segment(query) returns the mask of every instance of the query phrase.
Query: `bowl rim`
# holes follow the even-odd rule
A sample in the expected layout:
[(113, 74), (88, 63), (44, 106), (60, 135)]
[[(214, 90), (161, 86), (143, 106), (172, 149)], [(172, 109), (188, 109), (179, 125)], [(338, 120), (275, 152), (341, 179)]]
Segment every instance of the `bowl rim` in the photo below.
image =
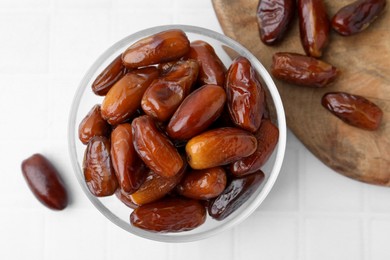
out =
[[(68, 120), (68, 150), (74, 172), (79, 183), (84, 193), (94, 206), (107, 218), (115, 224), (128, 232), (141, 237), (160, 242), (189, 242), (204, 239), (215, 235), (233, 227), (249, 217), (264, 200), (267, 196), (274, 185), (281, 169), (285, 153), (287, 133), (285, 113), (280, 95), (274, 82), (269, 73), (258, 59), (248, 50), (243, 46), (234, 40), (220, 33), (204, 28), (196, 26), (176, 24), (151, 27), (141, 30), (122, 39), (115, 43), (103, 52), (90, 67), (84, 75), (79, 84), (73, 99)], [(265, 83), (272, 97), (276, 110), (279, 132), (279, 138), (277, 146), (277, 151), (274, 163), (267, 182), (251, 203), (245, 208), (234, 218), (229, 219), (224, 225), (220, 225), (214, 228), (198, 233), (176, 236), (169, 233), (154, 233), (133, 227), (129, 224), (125, 225), (124, 222), (104, 206), (99, 199), (92, 195), (89, 191), (83, 177), (82, 167), (79, 163), (77, 157), (75, 132), (76, 128), (76, 120), (80, 102), (84, 91), (90, 81), (103, 62), (104, 62), (111, 56), (125, 45), (152, 34), (171, 29), (179, 29), (185, 32), (198, 34), (215, 39), (233, 49), (240, 55), (248, 58)]]

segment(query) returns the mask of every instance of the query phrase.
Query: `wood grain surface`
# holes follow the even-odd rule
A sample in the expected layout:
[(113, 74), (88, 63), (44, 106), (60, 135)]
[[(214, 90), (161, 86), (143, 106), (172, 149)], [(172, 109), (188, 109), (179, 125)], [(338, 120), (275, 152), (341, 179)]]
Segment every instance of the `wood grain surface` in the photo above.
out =
[[(307, 148), (324, 163), (336, 171), (344, 175), (357, 180), (378, 185), (390, 186), (390, 36), (390, 14), (388, 4), (385, 11), (370, 27), (355, 36), (343, 37), (331, 31), (330, 43), (322, 59), (338, 67), (342, 73), (333, 85), (320, 89), (315, 89), (291, 85), (275, 79), (276, 84), (281, 95), (286, 114), (288, 126)], [(273, 53), (280, 51), (294, 52), (304, 54), (299, 38), (298, 19), (296, 15), (286, 36), (279, 45), (271, 47), (264, 45), (260, 40), (256, 18), (256, 12), (258, 0), (212, 0), (215, 11), (225, 34), (239, 42), (247, 48), (269, 69), (271, 64)], [(384, 112), (383, 120), (379, 129), (373, 132), (360, 129), (346, 124), (326, 110), (321, 105), (321, 98), (325, 93), (331, 91), (342, 91), (363, 96), (376, 103)], [(329, 0), (325, 2), (330, 18), (343, 6), (353, 1), (343, 1)]]

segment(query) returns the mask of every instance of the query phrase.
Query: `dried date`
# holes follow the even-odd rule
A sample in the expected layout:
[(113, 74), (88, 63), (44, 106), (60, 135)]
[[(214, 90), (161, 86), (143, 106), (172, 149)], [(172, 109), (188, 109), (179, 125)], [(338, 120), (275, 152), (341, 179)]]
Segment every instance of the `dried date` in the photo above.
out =
[(138, 41), (129, 47), (122, 55), (123, 64), (128, 68), (135, 68), (176, 60), (185, 55), (189, 51), (190, 45), (189, 41), (185, 33), (181, 30), (173, 29), (175, 30), (169, 30), (158, 33), (145, 38)]
[(169, 120), (180, 104), (189, 93), (198, 76), (199, 66), (195, 60), (188, 60), (184, 61), (179, 61), (174, 65), (173, 65), (169, 71), (157, 80), (154, 81), (144, 94), (142, 100), (142, 108), (146, 114), (161, 122)]
[(103, 100), (101, 108), (101, 113), (103, 118), (113, 125), (119, 124), (129, 119), (137, 110), (140, 107), (142, 96), (153, 80), (157, 78), (159, 73), (157, 69), (152, 67), (131, 71), (124, 76), (112, 87)]
[(224, 219), (230, 215), (247, 201), (252, 194), (256, 192), (257, 189), (260, 185), (264, 179), (264, 173), (260, 171), (243, 177), (235, 179), (231, 181), (222, 194), (210, 202), (208, 206), (208, 212), (211, 217), (215, 219), (220, 221)]
[(273, 56), (273, 62), (271, 68), (271, 72), (274, 77), (292, 84), (303, 86), (312, 87), (324, 87), (331, 83), (335, 81), (340, 72), (337, 68), (323, 61), (310, 57), (298, 54), (281, 52), (282, 53), (275, 53)]
[(167, 132), (170, 137), (174, 139), (187, 140), (200, 133), (213, 123), (220, 115), (224, 107), (226, 99), (226, 94), (222, 87), (215, 85), (206, 85), (192, 92), (183, 102), (172, 117), (167, 127)]
[(301, 41), (303, 47), (307, 55), (318, 58), (322, 56), (324, 50), (328, 44), (329, 40), (330, 26), (330, 22), (328, 18), (325, 6), (323, 0), (298, 0), (298, 5), (299, 25)]
[(170, 140), (158, 130), (152, 119), (148, 116), (141, 116), (133, 120), (132, 124), (133, 132), (133, 141), (135, 149), (140, 157), (149, 168), (163, 177), (171, 177), (177, 174), (184, 165), (183, 159), (182, 158)]
[(89, 112), (81, 122), (78, 129), (80, 142), (81, 141), (83, 144), (87, 144), (91, 138), (92, 139), (95, 136), (103, 136), (108, 137), (111, 129), (110, 125), (102, 118), (101, 113), (101, 109), (100, 105), (95, 105)]
[(232, 63), (227, 73), (225, 86), (227, 97), (227, 104), (229, 113), (234, 124), (239, 127), (254, 133), (259, 128), (264, 110), (264, 101), (265, 99), (261, 84), (257, 79), (256, 73), (249, 60), (244, 57), (237, 57)]
[(268, 119), (263, 119), (263, 120), (259, 129), (255, 134), (257, 141), (257, 148), (254, 154), (239, 160), (230, 165), (230, 171), (234, 176), (239, 177), (258, 171), (264, 164), (269, 158), (275, 148), (278, 141), (279, 135), (279, 131), (277, 127)]
[(322, 97), (322, 105), (333, 114), (339, 118), (343, 121), (353, 126), (364, 129), (369, 130), (374, 130), (378, 129), (382, 120), (383, 114), (382, 110), (378, 106), (372, 102), (361, 96), (351, 94), (343, 92), (333, 92), (327, 93)]
[(112, 165), (110, 153), (110, 141), (106, 137), (96, 136), (91, 139), (88, 144), (85, 152), (83, 164), (83, 170), (86, 183), (88, 188), (92, 194), (98, 197), (108, 196), (112, 195), (117, 190), (118, 184), (115, 174), (114, 169)]
[(186, 151), (189, 164), (194, 169), (205, 169), (228, 164), (244, 157), (246, 157), (254, 153), (257, 147), (257, 140), (253, 135), (246, 131), (236, 128), (227, 127), (211, 130), (210, 130), (192, 138), (186, 145)]
[(262, 42), (268, 45), (272, 45), (281, 40), (291, 23), (295, 10), (295, 0), (260, 0), (258, 5), (257, 12), (257, 20), (259, 28), (260, 36)]
[(55, 168), (47, 158), (40, 154), (35, 154), (30, 157), (24, 160), (21, 166), (23, 175), (30, 189), (34, 195), (42, 204), (51, 209), (56, 210), (63, 210), (68, 204), (68, 196), (67, 191), (63, 182), (58, 172)]
[(355, 34), (367, 28), (384, 10), (386, 6), (386, 0), (359, 0), (343, 7), (333, 16), (331, 24), (333, 29), (343, 36), (347, 36)]
[(170, 198), (145, 205), (139, 207), (132, 212), (130, 216), (130, 220), (131, 224), (139, 228), (156, 232), (179, 232), (192, 230), (205, 222), (206, 218), (206, 212), (204, 206), (196, 200), (191, 200), (175, 198)]

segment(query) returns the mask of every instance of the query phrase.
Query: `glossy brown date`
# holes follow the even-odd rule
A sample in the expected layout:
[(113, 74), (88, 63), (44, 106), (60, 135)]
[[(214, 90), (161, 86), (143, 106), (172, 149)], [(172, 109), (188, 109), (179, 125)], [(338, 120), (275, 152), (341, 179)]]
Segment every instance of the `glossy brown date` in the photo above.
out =
[(167, 127), (167, 132), (170, 137), (174, 139), (186, 140), (189, 139), (205, 130), (213, 122), (219, 117), (224, 107), (226, 99), (226, 94), (222, 87), (215, 85), (206, 85), (191, 93), (181, 104), (172, 117)]
[(258, 5), (257, 12), (257, 20), (261, 39), (264, 44), (270, 45), (274, 44), (282, 39), (286, 31), (290, 25), (295, 11), (295, 0), (260, 0)]
[(257, 147), (257, 140), (253, 135), (246, 131), (236, 128), (227, 127), (211, 130), (210, 130), (192, 138), (186, 145), (186, 151), (189, 164), (194, 169), (205, 169), (228, 164), (244, 157), (246, 157), (254, 153)]
[(63, 210), (68, 204), (68, 195), (63, 182), (60, 177), (59, 173), (47, 158), (40, 154), (35, 154), (28, 158), (23, 161), (21, 167), (23, 175), (30, 189), (34, 195), (42, 204), (51, 209), (56, 210)]
[(208, 212), (211, 217), (215, 219), (220, 221), (226, 218), (246, 202), (249, 198), (257, 189), (260, 185), (264, 179), (264, 173), (261, 171), (259, 171), (243, 177), (232, 180), (223, 192), (223, 193), (213, 200), (212, 200), (208, 206)]
[(157, 232), (179, 232), (192, 230), (205, 222), (206, 218), (206, 212), (204, 206), (196, 200), (191, 200), (175, 198), (169, 198), (139, 207), (132, 212), (130, 216), (130, 221), (132, 225), (145, 230)]
[(178, 61), (168, 72), (158, 79), (154, 81), (144, 94), (142, 100), (142, 108), (146, 114), (162, 122), (169, 120), (175, 111), (184, 99), (190, 92), (191, 89), (197, 78), (199, 67), (198, 63), (194, 60), (187, 60), (185, 61)]
[(144, 181), (146, 177), (146, 168), (144, 164), (140, 158), (135, 150), (133, 143), (132, 128), (130, 124), (126, 123), (127, 124), (121, 124), (116, 127), (111, 134), (111, 156), (112, 162), (119, 185), (122, 191), (128, 193), (132, 193), (136, 191), (141, 185)]
[(234, 176), (239, 177), (255, 172), (261, 169), (261, 168), (269, 158), (275, 148), (278, 141), (279, 135), (279, 131), (277, 127), (268, 119), (263, 119), (263, 120), (259, 129), (256, 133), (255, 136), (257, 140), (257, 148), (254, 154), (239, 160), (230, 165), (230, 171)]
[(88, 188), (92, 194), (98, 197), (108, 196), (112, 195), (117, 190), (118, 184), (112, 164), (110, 154), (110, 142), (108, 138), (99, 136), (96, 136), (91, 139), (88, 144), (84, 155), (83, 168), (84, 175), (86, 183)]
[(386, 4), (386, 0), (359, 0), (345, 6), (338, 11), (333, 17), (331, 22), (333, 29), (342, 35), (347, 36), (357, 33), (365, 29), (384, 11)]
[(132, 116), (140, 106), (142, 97), (144, 93), (154, 79), (158, 78), (158, 71), (154, 66), (132, 71), (128, 73), (124, 76), (112, 87), (103, 100), (101, 108), (102, 117), (111, 124), (114, 125), (124, 122)]
[(226, 68), (215, 52), (214, 48), (211, 45), (204, 41), (199, 40), (191, 43), (190, 46), (190, 50), (186, 57), (192, 59), (196, 60), (199, 64), (199, 73), (198, 80), (200, 85), (211, 84), (222, 86), (224, 84)]
[(334, 82), (337, 77), (340, 73), (337, 68), (327, 63), (317, 59), (310, 57), (298, 54), (292, 53), (284, 53), (275, 53), (273, 56), (273, 62), (271, 68), (271, 72), (274, 77), (292, 84), (309, 87), (324, 87), (333, 82)]
[(264, 92), (260, 83), (257, 79), (257, 75), (248, 59), (241, 57), (237, 57), (232, 63), (227, 73), (225, 86), (227, 97), (227, 106), (232, 120), (235, 125), (251, 132), (255, 132), (259, 128), (264, 109)]
[(130, 194), (123, 192), (119, 187), (115, 192), (116, 197), (124, 204), (129, 207), (129, 208), (134, 209), (138, 207), (138, 205), (133, 202), (130, 197)]
[(307, 55), (318, 58), (322, 56), (324, 50), (328, 44), (329, 40), (330, 26), (330, 22), (328, 18), (325, 6), (323, 0), (298, 0), (298, 5), (299, 25), (301, 41), (303, 47)]
[(149, 172), (145, 181), (137, 191), (128, 196), (131, 200), (133, 202), (138, 205), (142, 205), (150, 203), (159, 200), (173, 190), (175, 187), (181, 180), (187, 170), (187, 165), (186, 163), (177, 175), (167, 178), (162, 177), (152, 171)]
[(374, 130), (378, 129), (382, 121), (383, 113), (381, 109), (377, 105), (372, 102), (361, 96), (351, 94), (342, 92), (333, 92), (327, 93), (322, 97), (322, 105), (333, 114), (339, 118), (343, 121), (353, 126), (363, 129), (370, 130)]
[(152, 119), (148, 116), (142, 116), (133, 120), (132, 124), (133, 132), (133, 141), (135, 149), (140, 157), (149, 168), (163, 177), (171, 177), (177, 174), (184, 165), (183, 159), (169, 139), (158, 130)]
[(145, 38), (138, 41), (129, 47), (122, 55), (122, 59), (123, 63), (126, 67), (131, 69), (134, 68), (176, 60), (183, 56), (189, 51), (190, 45), (189, 41), (185, 33), (181, 30), (173, 29), (174, 30), (169, 30), (158, 33)]
[(188, 173), (182, 180), (176, 189), (180, 195), (190, 198), (194, 199), (203, 200), (207, 200), (216, 197), (223, 192), (224, 188), (225, 190), (227, 180), (225, 170), (221, 167), (215, 167), (210, 169), (198, 170), (194, 170)]
[(127, 69), (125, 67), (122, 62), (121, 55), (120, 55), (115, 59), (100, 73), (92, 84), (92, 88), (93, 92), (97, 95), (103, 96), (106, 95), (110, 88), (122, 77), (127, 73)]
[(111, 129), (110, 125), (102, 118), (101, 113), (101, 106), (99, 105), (95, 105), (88, 113), (85, 117), (81, 122), (79, 126), (78, 132), (80, 141), (84, 144), (87, 144), (92, 137), (97, 136), (104, 136), (108, 137)]

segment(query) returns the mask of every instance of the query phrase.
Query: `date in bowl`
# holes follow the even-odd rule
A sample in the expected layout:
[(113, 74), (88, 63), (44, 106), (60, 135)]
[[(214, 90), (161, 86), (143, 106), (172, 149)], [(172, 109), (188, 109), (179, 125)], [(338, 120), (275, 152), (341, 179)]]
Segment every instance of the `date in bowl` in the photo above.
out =
[[(130, 35), (116, 43), (104, 52), (91, 66), (81, 81), (74, 98), (69, 117), (68, 132), (68, 139), (69, 151), (73, 168), (82, 189), (88, 198), (97, 209), (113, 223), (132, 234), (148, 239), (165, 242), (187, 242), (199, 240), (212, 236), (236, 225), (251, 215), (267, 196), (275, 183), (282, 165), (286, 143), (286, 122), (282, 102), (277, 89), (271, 77), (259, 60), (240, 44), (222, 34), (203, 28), (184, 25), (168, 25), (149, 28)], [(183, 232), (153, 232), (131, 225), (129, 220), (132, 209), (123, 204), (116, 196), (96, 197), (90, 192), (84, 178), (83, 165), (85, 146), (79, 139), (79, 124), (94, 105), (102, 103), (104, 97), (95, 95), (90, 88), (96, 78), (119, 54), (124, 52), (128, 47), (139, 40), (154, 34), (173, 29), (182, 30), (187, 36), (190, 42), (200, 40), (207, 42), (213, 47), (216, 53), (227, 69), (234, 59), (241, 56), (249, 60), (259, 79), (265, 92), (266, 102), (268, 109), (268, 117), (279, 130), (278, 142), (270, 157), (261, 169), (264, 173), (264, 180), (244, 203), (228, 216), (221, 220), (216, 220), (208, 216), (202, 225), (192, 230)]]

